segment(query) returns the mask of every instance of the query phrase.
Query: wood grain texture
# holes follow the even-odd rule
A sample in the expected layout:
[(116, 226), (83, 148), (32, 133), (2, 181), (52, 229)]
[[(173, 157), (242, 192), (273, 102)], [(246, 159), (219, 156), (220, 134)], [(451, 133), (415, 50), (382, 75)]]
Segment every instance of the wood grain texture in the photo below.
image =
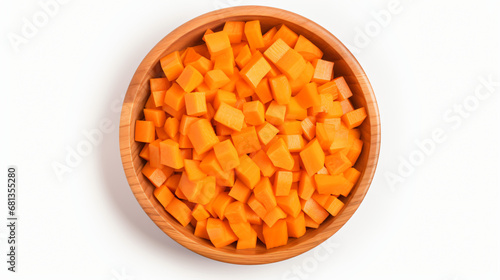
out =
[[(243, 6), (219, 10), (202, 15), (182, 25), (163, 38), (147, 55), (139, 66), (131, 82), (124, 100), (121, 116), (119, 141), (123, 166), (131, 189), (144, 210), (160, 229), (183, 246), (199, 254), (215, 260), (238, 264), (264, 264), (288, 259), (310, 250), (330, 237), (346, 223), (360, 205), (372, 181), (378, 160), (380, 145), (380, 124), (378, 108), (372, 88), (363, 70), (355, 58), (340, 41), (324, 28), (304, 17), (281, 9), (257, 6)], [(149, 79), (163, 76), (159, 63), (160, 58), (173, 51), (182, 49), (186, 47), (202, 43), (201, 38), (206, 29), (220, 30), (225, 22), (229, 20), (249, 21), (259, 19), (264, 31), (276, 25), (285, 24), (297, 33), (305, 36), (323, 50), (325, 59), (335, 61), (334, 72), (336, 76), (344, 76), (353, 92), (352, 102), (355, 107), (365, 106), (368, 116), (360, 128), (364, 143), (363, 150), (355, 166), (361, 172), (361, 177), (349, 196), (341, 199), (346, 205), (339, 215), (329, 218), (317, 229), (308, 229), (304, 236), (297, 239), (291, 238), (286, 246), (275, 248), (268, 250), (260, 243), (256, 249), (238, 250), (232, 245), (217, 249), (208, 241), (194, 236), (192, 226), (182, 227), (174, 218), (170, 216), (153, 196), (154, 186), (140, 173), (145, 162), (138, 155), (144, 144), (134, 142), (135, 120), (143, 118), (142, 110), (149, 94)]]

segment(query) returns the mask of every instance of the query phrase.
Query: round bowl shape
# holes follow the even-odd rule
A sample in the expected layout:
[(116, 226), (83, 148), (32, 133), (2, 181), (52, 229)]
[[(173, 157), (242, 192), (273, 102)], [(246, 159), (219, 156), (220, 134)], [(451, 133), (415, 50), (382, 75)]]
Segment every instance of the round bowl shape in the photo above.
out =
[[(163, 38), (147, 55), (139, 66), (132, 79), (123, 103), (120, 124), (120, 147), (123, 166), (131, 189), (144, 210), (160, 229), (183, 246), (199, 254), (218, 261), (240, 264), (260, 264), (276, 262), (296, 256), (313, 248), (329, 238), (343, 226), (355, 212), (366, 194), (375, 172), (380, 148), (380, 124), (378, 108), (372, 88), (362, 68), (354, 57), (338, 39), (325, 29), (312, 21), (299, 15), (280, 9), (258, 6), (241, 6), (214, 11), (200, 16), (182, 25)], [(331, 216), (321, 224), (318, 229), (308, 229), (305, 235), (298, 239), (290, 238), (287, 245), (267, 250), (260, 242), (255, 249), (238, 250), (232, 245), (221, 248), (215, 248), (210, 241), (194, 236), (192, 226), (182, 227), (162, 206), (153, 195), (154, 186), (140, 173), (145, 163), (138, 155), (144, 144), (134, 142), (135, 120), (143, 118), (143, 109), (149, 94), (149, 79), (162, 76), (159, 60), (169, 53), (202, 43), (201, 37), (208, 28), (216, 31), (221, 29), (226, 21), (247, 21), (250, 20), (260, 20), (264, 32), (273, 26), (284, 24), (297, 33), (306, 37), (324, 52), (324, 59), (334, 61), (334, 76), (344, 76), (353, 93), (351, 100), (355, 108), (365, 106), (368, 116), (360, 127), (363, 150), (355, 166), (362, 174), (348, 197), (340, 199), (345, 203), (344, 209), (335, 217)]]

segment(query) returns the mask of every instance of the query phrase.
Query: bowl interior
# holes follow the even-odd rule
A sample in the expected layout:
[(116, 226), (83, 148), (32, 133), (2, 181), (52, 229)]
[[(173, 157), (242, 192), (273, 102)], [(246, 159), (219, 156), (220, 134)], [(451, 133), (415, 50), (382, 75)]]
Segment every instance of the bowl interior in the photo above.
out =
[[(345, 47), (329, 32), (310, 20), (289, 12), (273, 8), (249, 6), (220, 10), (203, 15), (179, 27), (158, 43), (142, 62), (133, 78), (124, 101), (120, 132), (120, 142), (123, 163), (131, 188), (142, 207), (151, 218), (165, 233), (184, 246), (202, 255), (221, 261), (243, 264), (252, 264), (267, 263), (286, 259), (302, 253), (321, 243), (343, 226), (356, 210), (368, 189), (373, 176), (378, 157), (380, 137), (378, 110), (371, 87), (360, 65)], [(164, 77), (158, 59), (173, 51), (203, 43), (201, 37), (208, 28), (216, 31), (221, 30), (225, 21), (246, 21), (259, 19), (264, 32), (274, 26), (285, 24), (298, 34), (303, 35), (319, 47), (324, 53), (324, 59), (334, 61), (334, 76), (344, 76), (353, 93), (351, 100), (355, 108), (362, 107), (367, 109), (368, 117), (360, 127), (363, 143), (363, 150), (355, 166), (362, 173), (360, 178), (348, 197), (340, 199), (346, 204), (343, 210), (335, 217), (330, 217), (316, 229), (308, 229), (305, 235), (298, 239), (290, 238), (288, 245), (268, 250), (259, 242), (257, 249), (236, 250), (234, 245), (218, 249), (207, 240), (194, 236), (192, 226), (183, 227), (167, 213), (153, 195), (154, 186), (140, 173), (145, 162), (138, 155), (144, 145), (134, 141), (135, 120), (143, 118), (142, 111), (149, 95), (149, 78)]]

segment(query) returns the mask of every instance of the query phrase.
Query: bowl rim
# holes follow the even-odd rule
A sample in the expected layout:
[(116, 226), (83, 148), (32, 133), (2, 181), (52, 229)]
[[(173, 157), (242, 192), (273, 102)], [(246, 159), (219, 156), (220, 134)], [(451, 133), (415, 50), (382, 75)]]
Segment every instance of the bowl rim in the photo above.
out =
[[(169, 33), (156, 44), (144, 58), (138, 67), (132, 78), (124, 99), (120, 119), (119, 140), (122, 163), (130, 188), (142, 208), (158, 227), (179, 244), (196, 253), (218, 261), (237, 264), (263, 264), (280, 261), (297, 256), (314, 248), (332, 236), (345, 225), (355, 212), (364, 198), (372, 182), (378, 162), (381, 139), (380, 117), (376, 98), (370, 83), (362, 67), (352, 53), (347, 49), (343, 43), (326, 29), (314, 21), (292, 12), (278, 8), (250, 5), (226, 8), (213, 11), (198, 16), (184, 23)], [(212, 22), (217, 19), (225, 18), (227, 13), (231, 13), (231, 17), (269, 17), (281, 20), (285, 17), (291, 19), (297, 19), (313, 26), (321, 32), (321, 36), (326, 42), (333, 43), (332, 46), (344, 61), (351, 61), (348, 66), (361, 86), (366, 103), (370, 125), (370, 146), (366, 168), (362, 172), (354, 197), (347, 203), (340, 215), (336, 216), (335, 219), (341, 219), (340, 224), (326, 233), (315, 235), (316, 240), (299, 244), (301, 248), (293, 248), (294, 254), (284, 254), (278, 250), (270, 250), (263, 255), (258, 254), (254, 255), (220, 252), (215, 246), (210, 250), (205, 247), (201, 248), (197, 243), (180, 232), (161, 216), (155, 208), (146, 193), (142, 190), (140, 181), (137, 175), (131, 145), (134, 141), (133, 132), (131, 123), (134, 121), (132, 116), (134, 101), (141, 86), (147, 77), (148, 71), (138, 71), (149, 65), (151, 61), (158, 61), (160, 56), (165, 49), (164, 44), (169, 41), (175, 42), (181, 38), (183, 34), (182, 30), (190, 30)], [(328, 229), (332, 224), (323, 229)]]

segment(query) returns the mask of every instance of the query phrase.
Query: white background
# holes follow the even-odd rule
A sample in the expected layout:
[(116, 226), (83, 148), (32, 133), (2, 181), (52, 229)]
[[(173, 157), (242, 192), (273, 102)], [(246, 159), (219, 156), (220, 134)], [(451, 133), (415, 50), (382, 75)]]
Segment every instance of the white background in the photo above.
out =
[[(2, 79), (0, 161), (1, 174), (0, 209), (2, 220), (0, 229), (1, 279), (283, 279), (496, 279), (500, 279), (499, 142), (499, 105), (500, 86), (479, 92), (490, 94), (480, 101), (473, 95), (482, 78), (500, 81), (500, 6), (498, 1), (402, 0), (395, 2), (398, 8), (382, 26), (374, 20), (381, 10), (387, 11), (390, 0), (336, 1), (247, 1), (240, 0), (176, 1), (66, 1), (42, 23), (28, 38), (21, 33), (24, 26), (45, 11), (40, 4), (48, 1), (2, 1), (0, 5), (0, 71)], [(135, 70), (145, 55), (160, 39), (187, 20), (218, 8), (244, 4), (269, 5), (293, 11), (311, 19), (329, 30), (350, 48), (366, 71), (377, 97), (382, 120), (382, 145), (377, 173), (365, 200), (352, 218), (330, 241), (335, 249), (329, 252), (320, 248), (283, 262), (258, 266), (243, 266), (220, 263), (200, 256), (182, 247), (165, 235), (144, 213), (129, 189), (120, 160), (118, 142), (118, 128), (120, 103)], [(6, 167), (12, 163), (19, 168), (18, 274), (8, 273), (4, 261), (6, 253)], [(112, 126), (100, 141), (59, 180), (53, 168), (54, 163), (67, 164), (67, 155), (87, 140), (84, 133), (98, 129), (102, 122)], [(440, 129), (447, 138), (423, 157), (416, 142), (430, 139), (434, 129)], [(412, 156), (413, 172), (400, 173), (397, 168)], [(463, 118), (452, 110), (465, 100), (468, 104)], [(15, 35), (25, 37), (18, 47), (9, 40)], [(401, 176), (394, 185), (385, 177), (390, 175)]]

